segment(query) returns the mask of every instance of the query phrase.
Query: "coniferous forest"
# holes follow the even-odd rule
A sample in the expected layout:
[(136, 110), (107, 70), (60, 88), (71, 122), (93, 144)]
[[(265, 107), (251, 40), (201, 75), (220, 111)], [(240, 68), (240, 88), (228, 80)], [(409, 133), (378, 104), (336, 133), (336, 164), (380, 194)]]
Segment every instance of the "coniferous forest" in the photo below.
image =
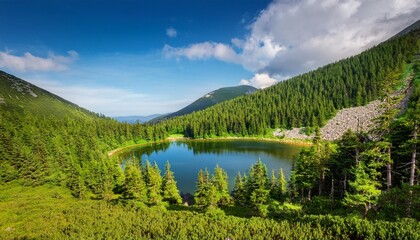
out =
[[(59, 117), (6, 104), (0, 105), (0, 239), (26, 238), (53, 239), (173, 239), (420, 239), (420, 197), (418, 155), (420, 145), (418, 141), (420, 114), (420, 51), (419, 30), (406, 35), (391, 39), (356, 56), (336, 62), (255, 93), (230, 100), (201, 111), (151, 124), (123, 124), (106, 117), (89, 113)], [(239, 172), (235, 179), (234, 191), (228, 192), (227, 173), (219, 165), (213, 170), (203, 169), (197, 173), (196, 190), (187, 201), (181, 198), (169, 161), (163, 170), (154, 163), (129, 162), (122, 168), (118, 157), (108, 154), (111, 150), (131, 145), (164, 140), (173, 133), (194, 139), (231, 136), (267, 136), (272, 128), (312, 127), (315, 133), (310, 146), (303, 149), (294, 162), (290, 179), (286, 179), (281, 168), (270, 172), (262, 162), (258, 161), (245, 172)], [(376, 120), (376, 128), (371, 132), (347, 132), (337, 141), (324, 141), (319, 129), (342, 108), (364, 105), (375, 99), (382, 99), (383, 114)], [(406, 109), (400, 112), (394, 107), (396, 99), (392, 92), (407, 83), (412, 89)]]

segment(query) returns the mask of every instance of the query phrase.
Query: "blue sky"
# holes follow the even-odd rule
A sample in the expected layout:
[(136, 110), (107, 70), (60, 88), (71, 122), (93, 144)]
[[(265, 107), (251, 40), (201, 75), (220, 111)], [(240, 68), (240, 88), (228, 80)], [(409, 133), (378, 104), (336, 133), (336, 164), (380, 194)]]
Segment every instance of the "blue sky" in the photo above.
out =
[(0, 0), (0, 69), (29, 81), (90, 110), (111, 116), (144, 115), (176, 111), (206, 93), (221, 87), (247, 84), (263, 88), (294, 75), (358, 53), (386, 39), (418, 19), (420, 6), (420, 0), (364, 0), (294, 0), (275, 1), (255, 0), (205, 0), (127, 1), (96, 0), (84, 1), (70, 0), (66, 1), (54, 0), (46, 1)]

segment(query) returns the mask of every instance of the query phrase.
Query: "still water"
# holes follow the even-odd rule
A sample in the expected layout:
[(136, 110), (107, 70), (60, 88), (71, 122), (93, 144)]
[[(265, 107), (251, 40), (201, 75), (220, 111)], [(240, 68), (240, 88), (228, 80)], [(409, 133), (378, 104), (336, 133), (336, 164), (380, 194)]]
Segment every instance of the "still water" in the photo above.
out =
[(119, 154), (123, 164), (130, 159), (143, 163), (148, 159), (151, 163), (156, 162), (160, 168), (163, 176), (164, 167), (167, 160), (171, 165), (171, 169), (174, 173), (177, 181), (179, 190), (183, 193), (194, 193), (197, 179), (197, 175), (200, 169), (207, 168), (211, 175), (217, 164), (227, 172), (230, 192), (234, 186), (234, 179), (238, 172), (247, 173), (251, 165), (255, 163), (260, 159), (267, 167), (270, 175), (272, 168), (277, 172), (281, 167), (285, 174), (287, 181), (290, 176), (291, 167), (293, 161), (303, 147), (294, 145), (275, 142), (248, 140), (195, 140), (193, 141), (180, 141), (153, 143), (130, 150), (123, 153)]

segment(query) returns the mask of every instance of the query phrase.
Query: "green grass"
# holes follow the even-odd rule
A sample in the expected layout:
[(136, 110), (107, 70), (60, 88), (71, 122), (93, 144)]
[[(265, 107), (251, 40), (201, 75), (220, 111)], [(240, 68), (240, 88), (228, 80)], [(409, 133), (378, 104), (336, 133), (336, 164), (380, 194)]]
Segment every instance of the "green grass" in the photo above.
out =
[[(372, 221), (326, 215), (315, 215), (279, 220), (254, 217), (249, 213), (249, 209), (237, 207), (229, 207), (222, 210), (212, 209), (204, 212), (194, 207), (176, 206), (169, 206), (167, 210), (164, 206), (149, 207), (145, 205), (130, 201), (126, 202), (121, 201), (79, 200), (72, 197), (68, 191), (58, 187), (41, 186), (37, 187), (21, 187), (18, 182), (14, 182), (0, 186), (0, 239), (227, 239), (374, 239), (418, 239), (420, 235), (418, 231), (420, 226), (418, 222), (412, 219), (404, 219), (396, 222)], [(299, 205), (280, 205), (278, 214), (293, 214), (302, 210)]]
[(46, 116), (64, 117), (64, 116), (80, 118), (93, 117), (96, 115), (62, 98), (35, 86), (25, 81), (10, 75), (4, 72), (0, 71), (0, 97), (2, 100), (0, 104), (0, 110), (23, 112), (24, 111), (39, 115)]

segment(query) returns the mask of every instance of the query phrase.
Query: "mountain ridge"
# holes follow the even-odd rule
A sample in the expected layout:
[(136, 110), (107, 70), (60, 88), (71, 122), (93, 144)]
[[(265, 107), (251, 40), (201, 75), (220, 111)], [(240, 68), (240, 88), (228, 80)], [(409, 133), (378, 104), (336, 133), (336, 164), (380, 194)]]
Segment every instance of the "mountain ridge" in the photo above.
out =
[(59, 96), (15, 76), (0, 70), (0, 109), (22, 112), (26, 111), (36, 115), (62, 117), (66, 116), (83, 117), (98, 117), (99, 115), (81, 107)]
[(185, 107), (175, 112), (167, 114), (157, 118), (151, 120), (151, 122), (157, 122), (162, 120), (184, 115), (201, 110), (203, 110), (216, 104), (244, 95), (250, 94), (258, 90), (258, 89), (248, 85), (238, 85), (240, 86), (226, 87), (220, 88), (216, 90), (210, 92), (201, 97)]

